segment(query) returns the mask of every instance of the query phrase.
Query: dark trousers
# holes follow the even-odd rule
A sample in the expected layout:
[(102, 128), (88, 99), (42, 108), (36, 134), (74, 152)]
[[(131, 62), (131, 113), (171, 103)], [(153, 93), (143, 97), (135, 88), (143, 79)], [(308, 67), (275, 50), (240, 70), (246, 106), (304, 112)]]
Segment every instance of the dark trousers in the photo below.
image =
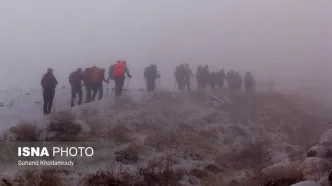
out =
[(187, 92), (188, 91), (192, 90), (191, 89), (191, 82), (189, 77), (188, 79), (186, 79)]
[(82, 89), (81, 85), (75, 85), (77, 86), (72, 86), (71, 89), (71, 107), (75, 106), (74, 105), (74, 102), (76, 98), (76, 96), (77, 94), (79, 98), (78, 99), (78, 105), (81, 105), (82, 103)]
[(221, 81), (219, 82), (218, 83), (218, 88), (223, 88), (224, 84), (224, 83), (225, 82)]
[(115, 95), (117, 96), (121, 96), (122, 94), (123, 87), (125, 78), (123, 77), (116, 77), (114, 78), (115, 84)]
[(43, 96), (44, 100), (43, 109), (44, 115), (50, 114), (52, 109), (54, 96), (55, 94), (55, 89), (51, 88), (52, 89), (44, 89), (43, 92)]
[(97, 91), (99, 95), (98, 100), (101, 100), (103, 96), (103, 84), (101, 83), (96, 83), (92, 85), (92, 92), (93, 90), (92, 99), (94, 102), (97, 93)]
[(177, 80), (178, 88), (178, 90), (183, 90), (185, 86), (184, 82), (181, 80)]
[(92, 100), (91, 99), (92, 85), (88, 84), (90, 85), (85, 85), (86, 93), (85, 92), (86, 96), (86, 103), (88, 103)]
[(147, 92), (154, 91), (155, 91), (155, 79), (153, 78), (149, 78), (151, 79), (147, 79)]
[(207, 86), (206, 81), (201, 79), (198, 79), (197, 81), (198, 85), (198, 89), (200, 90), (204, 90), (205, 91)]
[(210, 87), (213, 91), (215, 88), (215, 83), (210, 83)]

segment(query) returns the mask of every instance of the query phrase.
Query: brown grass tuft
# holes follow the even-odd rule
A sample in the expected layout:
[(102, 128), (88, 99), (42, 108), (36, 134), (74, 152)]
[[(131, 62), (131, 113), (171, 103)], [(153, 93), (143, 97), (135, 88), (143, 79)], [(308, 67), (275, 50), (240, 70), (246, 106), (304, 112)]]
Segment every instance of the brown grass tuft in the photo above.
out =
[(116, 161), (120, 162), (124, 164), (132, 164), (137, 162), (141, 153), (144, 151), (145, 151), (145, 147), (136, 143), (131, 143), (131, 144), (122, 150), (116, 152)]
[(81, 141), (84, 139), (82, 135), (82, 131), (83, 129), (81, 125), (75, 122), (75, 117), (72, 113), (63, 111), (54, 115), (53, 119), (46, 129), (47, 135), (47, 139), (45, 140), (51, 141), (66, 142), (70, 142)]
[(130, 175), (124, 174), (119, 174), (112, 172), (108, 171), (104, 171), (100, 170), (101, 171), (97, 171), (95, 174), (87, 176), (87, 177), (83, 179), (83, 181), (82, 185), (87, 186), (100, 186), (104, 185), (115, 186), (133, 186), (133, 185), (129, 180), (131, 179), (123, 179), (126, 178)]
[(15, 141), (24, 142), (37, 142), (41, 140), (41, 137), (42, 131), (34, 124), (22, 122), (16, 126), (11, 128), (10, 131), (12, 133), (15, 135)]
[(28, 170), (26, 171), (25, 171), (21, 174), (17, 174), (15, 177), (15, 181), (18, 185), (31, 186), (62, 186), (63, 184), (62, 180), (57, 173), (57, 171), (47, 170), (49, 171), (40, 171), (32, 170)]
[(108, 129), (105, 138), (108, 139), (113, 140), (117, 143), (125, 143), (130, 142), (134, 139), (133, 136), (132, 132), (125, 126), (123, 125), (117, 125), (113, 127)]

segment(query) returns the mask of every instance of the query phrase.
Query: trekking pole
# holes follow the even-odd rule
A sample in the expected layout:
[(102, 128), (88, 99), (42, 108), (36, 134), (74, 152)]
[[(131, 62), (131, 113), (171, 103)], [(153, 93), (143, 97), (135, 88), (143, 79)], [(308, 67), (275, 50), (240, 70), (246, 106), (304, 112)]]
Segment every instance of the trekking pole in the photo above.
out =
[(159, 83), (159, 88), (161, 91), (161, 81), (160, 72), (159, 74), (159, 81), (158, 79)]
[(107, 90), (106, 97), (108, 97), (109, 89), (109, 79), (108, 77)]
[(127, 84), (125, 90), (125, 94), (127, 94), (127, 92), (130, 80), (132, 79), (130, 77), (129, 80), (128, 79)]

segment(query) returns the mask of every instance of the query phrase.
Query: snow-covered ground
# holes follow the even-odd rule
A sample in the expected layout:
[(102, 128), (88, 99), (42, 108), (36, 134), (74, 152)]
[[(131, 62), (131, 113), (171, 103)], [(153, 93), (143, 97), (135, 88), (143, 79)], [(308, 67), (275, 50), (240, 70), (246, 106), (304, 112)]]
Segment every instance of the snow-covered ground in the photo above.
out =
[[(97, 142), (101, 140), (114, 143), (113, 147), (107, 151), (109, 160), (101, 159), (89, 165), (89, 172), (93, 173), (99, 169), (108, 170), (128, 170), (127, 173), (137, 174), (138, 169), (164, 168), (171, 162), (172, 169), (180, 175), (177, 181), (183, 185), (243, 185), (259, 175), (270, 176), (280, 169), (292, 171), (295, 165), (300, 168), (306, 165), (312, 166), (314, 160), (306, 159), (306, 153), (313, 146), (312, 151), (319, 149), (314, 158), (317, 162), (325, 157), (328, 150), (329, 135), (325, 134), (317, 145), (315, 145), (322, 133), (330, 127), (327, 121), (318, 116), (308, 113), (308, 107), (305, 100), (293, 99), (278, 93), (259, 93), (253, 96), (245, 95), (241, 93), (231, 93), (225, 90), (204, 93), (194, 91), (189, 93), (171, 92), (144, 93), (138, 90), (128, 92), (128, 95), (117, 101), (112, 95), (99, 101), (73, 108), (69, 108), (69, 90), (65, 88), (58, 88), (56, 94), (54, 103), (56, 111), (63, 111), (75, 113), (75, 118), (73, 122), (83, 126), (87, 132), (84, 139)], [(4, 131), (15, 125), (21, 120), (33, 122), (46, 126), (50, 121), (42, 115), (42, 99), (41, 90), (33, 89), (29, 90), (16, 90), (0, 91), (0, 97), (3, 101), (0, 108), (1, 126)], [(305, 175), (305, 180), (319, 180), (327, 175), (327, 170), (318, 177), (302, 168)], [(81, 169), (70, 175), (84, 174), (88, 171)], [(283, 176), (288, 171), (281, 171)], [(72, 180), (72, 184), (78, 184)], [(322, 146), (327, 147), (322, 150)]]

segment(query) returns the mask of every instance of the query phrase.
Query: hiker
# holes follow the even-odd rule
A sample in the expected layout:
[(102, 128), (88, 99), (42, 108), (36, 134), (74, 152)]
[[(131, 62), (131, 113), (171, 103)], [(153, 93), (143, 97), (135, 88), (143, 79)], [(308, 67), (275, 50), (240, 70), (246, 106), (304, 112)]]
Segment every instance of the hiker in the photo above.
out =
[(256, 82), (254, 78), (251, 74), (251, 72), (247, 72), (244, 77), (244, 81), (245, 93), (249, 94), (254, 92), (255, 88), (255, 86)]
[(212, 91), (213, 90), (214, 90), (217, 84), (217, 73), (215, 72), (210, 72), (209, 74), (208, 83)]
[(197, 69), (196, 75), (197, 85), (198, 89), (200, 90), (204, 89), (203, 74), (203, 68), (200, 64)]
[(52, 68), (48, 68), (47, 71), (47, 73), (43, 76), (41, 81), (41, 85), (43, 89), (43, 94), (44, 102), (43, 109), (44, 115), (50, 114), (52, 109), (54, 96), (55, 94), (55, 89), (58, 83), (58, 82), (54, 76), (53, 74), (53, 70)]
[(232, 69), (231, 71), (227, 72), (227, 78), (226, 78), (228, 85), (229, 90), (231, 91), (235, 91), (235, 84), (236, 84), (235, 80), (236, 82), (235, 73)]
[(241, 92), (243, 82), (242, 79), (241, 75), (237, 72), (235, 74), (235, 83), (234, 87), (235, 85), (235, 90), (239, 92)]
[(160, 79), (160, 75), (157, 70), (157, 66), (153, 64), (145, 68), (144, 73), (144, 78), (146, 82), (147, 86), (147, 92), (155, 91), (155, 84), (156, 84), (155, 82), (159, 77)]
[(86, 103), (89, 103), (91, 100), (92, 85), (91, 78), (91, 74), (92, 68), (86, 68), (82, 74), (82, 80), (83, 80), (86, 92), (85, 95), (86, 93)]
[(120, 96), (122, 95), (123, 87), (125, 79), (125, 75), (126, 73), (129, 78), (132, 78), (131, 74), (129, 72), (129, 68), (128, 70), (126, 61), (117, 61), (117, 63), (111, 66), (109, 70), (109, 75), (110, 79), (113, 79), (115, 83), (115, 94), (116, 96)]
[(198, 85), (198, 89), (201, 90), (206, 90), (207, 85), (209, 81), (209, 74), (210, 76), (209, 70), (207, 65), (203, 66), (205, 67), (200, 66), (198, 67), (196, 76)]
[(100, 99), (103, 94), (101, 91), (101, 84), (102, 84), (100, 80), (102, 75), (102, 69), (96, 66), (93, 66), (91, 72), (91, 80), (92, 90), (92, 94), (91, 101), (94, 101), (98, 92), (99, 96), (99, 101)]
[(81, 105), (82, 103), (82, 86), (81, 82), (83, 79), (82, 74), (82, 70), (83, 69), (79, 68), (78, 69), (70, 74), (69, 78), (69, 82), (71, 86), (71, 107), (74, 107), (74, 103), (76, 98), (76, 95), (78, 95), (78, 105)]
[[(105, 75), (105, 68), (101, 68), (100, 71), (100, 77), (96, 87), (98, 92), (99, 92), (99, 96), (98, 98), (100, 101), (103, 97), (104, 90), (103, 87), (103, 82), (108, 83), (109, 83), (109, 80), (106, 80)], [(94, 98), (95, 94), (93, 97), (94, 100), (95, 96)]]
[(187, 87), (188, 92), (190, 89), (191, 91), (191, 78), (193, 78), (193, 74), (188, 64), (187, 63), (183, 66), (185, 67), (185, 84)]
[(224, 69), (221, 69), (218, 73), (217, 71), (216, 77), (216, 81), (219, 89), (220, 87), (220, 89), (223, 88), (225, 79), (226, 79), (226, 75), (224, 71)]
[(189, 91), (191, 87), (190, 86), (190, 81), (191, 77), (193, 77), (192, 71), (190, 70), (189, 65), (185, 64), (182, 64), (178, 66), (175, 68), (174, 76), (175, 74), (175, 79), (178, 85), (178, 89), (181, 90), (183, 90), (187, 87), (188, 92)]
[(185, 83), (185, 75), (184, 77), (185, 71), (184, 73), (185, 69), (183, 64), (180, 65), (175, 68), (174, 76), (175, 74), (175, 79), (178, 85), (178, 90), (183, 90)]

